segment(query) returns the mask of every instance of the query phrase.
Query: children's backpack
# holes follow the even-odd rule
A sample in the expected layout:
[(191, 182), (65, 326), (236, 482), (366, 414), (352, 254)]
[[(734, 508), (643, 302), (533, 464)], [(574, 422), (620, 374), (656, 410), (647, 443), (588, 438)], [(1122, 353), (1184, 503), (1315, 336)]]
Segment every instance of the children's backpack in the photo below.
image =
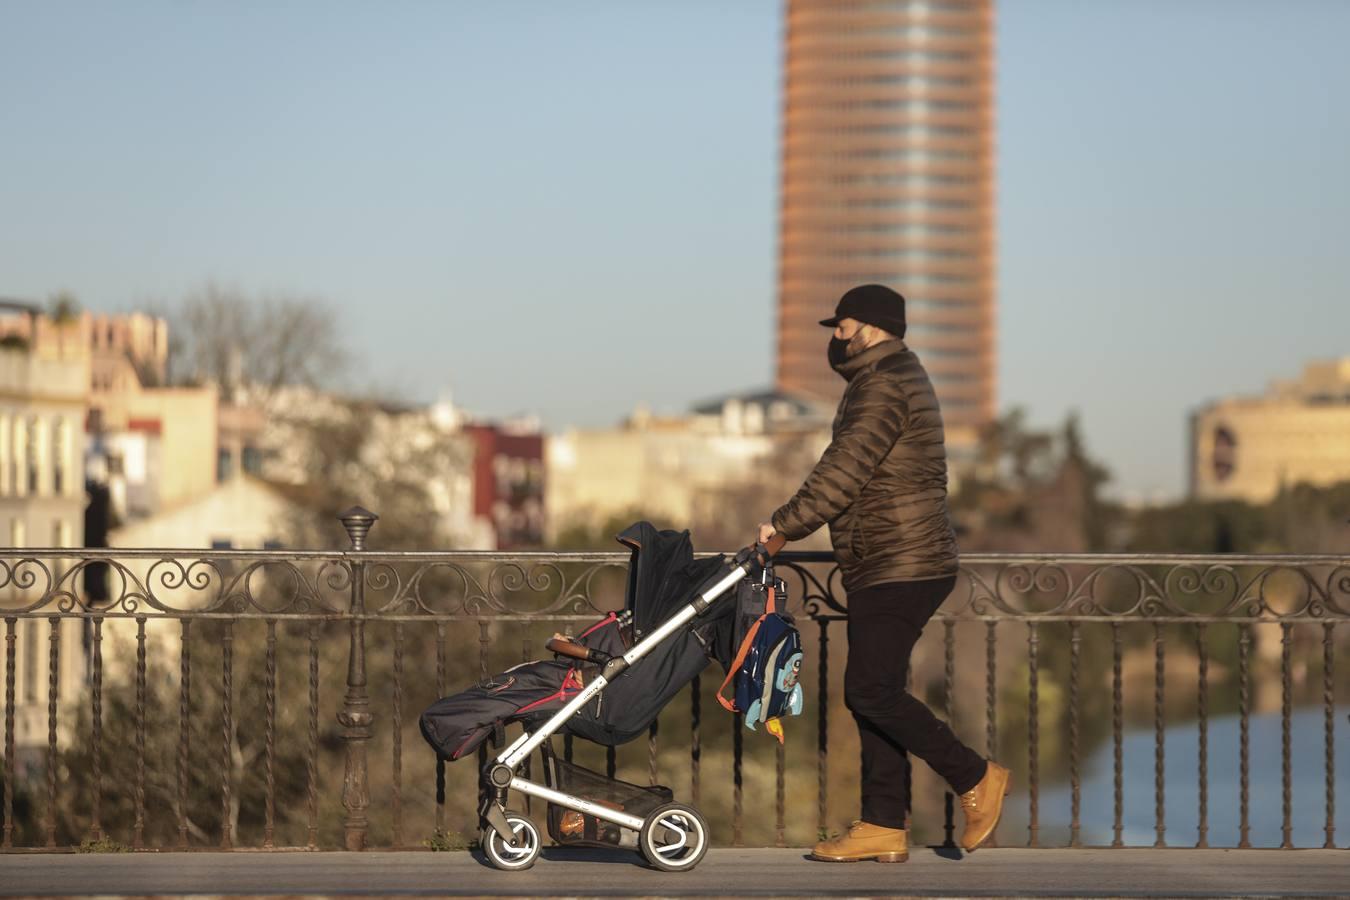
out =
[[(780, 720), (784, 715), (800, 715), (803, 708), (803, 693), (799, 681), (803, 652), (800, 636), (791, 617), (777, 610), (786, 597), (785, 584), (768, 570), (762, 583), (745, 580), (738, 589), (735, 633), (739, 639), (739, 647), (726, 679), (718, 690), (718, 701), (726, 709), (743, 714), (746, 727), (753, 731), (760, 722), (782, 743), (784, 736)], [(734, 701), (724, 696), (726, 689), (734, 680)]]

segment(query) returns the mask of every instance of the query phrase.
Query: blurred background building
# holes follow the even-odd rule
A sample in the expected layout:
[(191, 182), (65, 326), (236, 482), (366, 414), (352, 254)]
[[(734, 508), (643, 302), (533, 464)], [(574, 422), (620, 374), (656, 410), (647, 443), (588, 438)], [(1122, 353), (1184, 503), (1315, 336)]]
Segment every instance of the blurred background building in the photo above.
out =
[(1263, 396), (1222, 398), (1195, 411), (1191, 421), (1190, 491), (1194, 498), (1205, 500), (1235, 499), (1256, 503), (1267, 503), (1286, 487), (1302, 484), (1325, 487), (1350, 480), (1350, 356), (1339, 360), (1310, 363), (1298, 379), (1274, 382)]

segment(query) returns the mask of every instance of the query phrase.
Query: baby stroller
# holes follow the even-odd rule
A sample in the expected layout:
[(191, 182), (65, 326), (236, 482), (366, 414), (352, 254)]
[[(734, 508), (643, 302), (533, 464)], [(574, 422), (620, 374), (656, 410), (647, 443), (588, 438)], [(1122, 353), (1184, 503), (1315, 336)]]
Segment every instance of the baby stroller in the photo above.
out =
[[(489, 863), (502, 870), (522, 870), (534, 865), (542, 847), (540, 833), (530, 818), (506, 810), (511, 789), (547, 801), (549, 835), (560, 844), (636, 848), (653, 867), (668, 871), (690, 870), (702, 859), (709, 842), (707, 823), (695, 808), (675, 802), (668, 787), (640, 786), (605, 777), (555, 756), (551, 736), (562, 731), (612, 747), (643, 735), (665, 705), (715, 658), (730, 671), (746, 618), (754, 614), (754, 602), (718, 602), (739, 586), (738, 597), (783, 587), (773, 576), (770, 560), (784, 545), (781, 537), (743, 549), (732, 558), (694, 559), (688, 532), (660, 531), (643, 521), (625, 530), (618, 539), (632, 550), (624, 611), (611, 614), (575, 638), (556, 636), (545, 645), (561, 659), (524, 663), (430, 706), (420, 718), (423, 735), (444, 759), (456, 760), (473, 752), (506, 723), (519, 722), (525, 731), (487, 764), (482, 774), (485, 800), (480, 810), (481, 847)], [(520, 767), (537, 748), (543, 753), (543, 784), (523, 778)]]

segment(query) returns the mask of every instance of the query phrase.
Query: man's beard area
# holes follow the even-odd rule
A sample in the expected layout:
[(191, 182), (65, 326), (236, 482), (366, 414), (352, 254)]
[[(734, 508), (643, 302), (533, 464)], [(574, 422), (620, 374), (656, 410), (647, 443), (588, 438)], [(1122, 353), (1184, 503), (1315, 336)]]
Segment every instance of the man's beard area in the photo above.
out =
[(849, 339), (847, 346), (847, 358), (851, 358), (861, 353), (868, 348), (869, 344), (867, 338), (860, 329), (853, 337)]

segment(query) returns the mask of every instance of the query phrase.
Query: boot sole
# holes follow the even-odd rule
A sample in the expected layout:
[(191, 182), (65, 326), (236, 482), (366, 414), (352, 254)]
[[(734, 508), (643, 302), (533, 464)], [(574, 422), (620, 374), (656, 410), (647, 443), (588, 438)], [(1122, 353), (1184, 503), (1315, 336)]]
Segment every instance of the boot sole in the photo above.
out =
[(1003, 801), (1010, 795), (1011, 777), (1010, 769), (1005, 776), (1002, 793), (1002, 800), (1000, 800), (999, 812), (988, 832), (977, 842), (971, 846), (963, 846), (962, 849), (968, 854), (973, 853), (985, 844), (995, 832), (1001, 820), (1003, 809)]
[(834, 863), (850, 863), (868, 860), (872, 860), (882, 863), (906, 863), (909, 857), (908, 852), (871, 854), (853, 857), (832, 857), (817, 854), (813, 852), (810, 856), (811, 860)]

